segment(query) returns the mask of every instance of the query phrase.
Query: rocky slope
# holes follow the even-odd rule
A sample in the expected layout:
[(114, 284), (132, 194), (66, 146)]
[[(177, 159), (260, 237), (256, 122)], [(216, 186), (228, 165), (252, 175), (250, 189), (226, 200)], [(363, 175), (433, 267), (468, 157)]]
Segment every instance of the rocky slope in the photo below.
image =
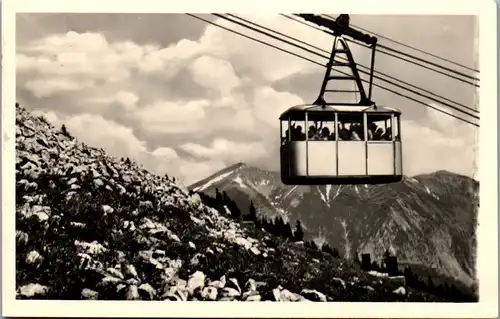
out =
[(128, 159), (117, 159), (106, 156), (103, 150), (93, 148), (80, 143), (64, 130), (57, 130), (44, 119), (32, 116), (26, 109), (16, 105), (16, 278), (18, 298), (59, 299), (167, 300), (316, 301), (440, 301), (447, 300), (405, 286), (404, 278), (384, 278), (360, 271), (357, 265), (286, 240), (274, 237), (250, 224), (241, 224), (221, 215), (218, 211), (205, 205), (197, 194), (192, 194), (165, 177), (155, 176)]
[(223, 191), (235, 199), (242, 211), (248, 211), (249, 202), (254, 201), (260, 213), (269, 216), (281, 214), (293, 222), (300, 219), (306, 230), (306, 238), (314, 238), (318, 243), (326, 242), (335, 247), (347, 258), (352, 258), (355, 254), (370, 253), (372, 257), (381, 258), (386, 249), (391, 249), (402, 263), (422, 265), (442, 275), (454, 278), (467, 286), (473, 285), (475, 280), (475, 231), (477, 216), (479, 186), (477, 182), (467, 177), (443, 171), (411, 178), (405, 177), (402, 182), (385, 185), (356, 185), (294, 186), (283, 185), (280, 181), (279, 173), (268, 172), (240, 163), (191, 185), (190, 189), (213, 195), (216, 189)]

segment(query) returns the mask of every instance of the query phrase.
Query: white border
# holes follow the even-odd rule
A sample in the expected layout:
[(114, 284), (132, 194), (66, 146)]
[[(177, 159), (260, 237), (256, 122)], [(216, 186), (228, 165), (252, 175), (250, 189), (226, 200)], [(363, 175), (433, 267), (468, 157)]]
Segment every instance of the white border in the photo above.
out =
[[(2, 165), (2, 249), (2, 316), (59, 316), (160, 317), (170, 316), (183, 317), (189, 316), (212, 317), (278, 317), (287, 318), (348, 317), (352, 318), (369, 317), (381, 317), (400, 318), (404, 317), (459, 318), (471, 317), (482, 318), (498, 316), (498, 284), (497, 191), (497, 134), (496, 130), (497, 108), (497, 65), (496, 6), (493, 0), (419, 0), (414, 2), (393, 0), (354, 0), (339, 2), (309, 0), (305, 1), (265, 0), (240, 1), (230, 0), (185, 0), (177, 2), (171, 1), (117, 1), (87, 0), (83, 1), (31, 0), (4, 0), (2, 16), (3, 71), (2, 104)], [(166, 12), (191, 13), (214, 12), (252, 12), (260, 14), (294, 12), (369, 14), (473, 14), (479, 16), (481, 81), (480, 98), (481, 121), (478, 174), (481, 190), (478, 235), (478, 263), (477, 270), (480, 281), (480, 302), (475, 304), (397, 303), (250, 303), (192, 302), (188, 306), (183, 303), (143, 302), (131, 301), (110, 302), (88, 301), (27, 301), (15, 300), (15, 255), (14, 169), (15, 131), (14, 123), (15, 83), (15, 12), (116, 12), (131, 13)]]

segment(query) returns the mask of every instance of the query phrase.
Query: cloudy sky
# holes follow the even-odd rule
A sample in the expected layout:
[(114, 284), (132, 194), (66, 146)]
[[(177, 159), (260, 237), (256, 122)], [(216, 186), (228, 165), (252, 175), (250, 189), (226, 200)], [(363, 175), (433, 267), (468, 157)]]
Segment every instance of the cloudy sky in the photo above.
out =
[[(182, 14), (24, 14), (17, 14), (17, 101), (27, 108), (45, 116), (55, 125), (66, 124), (70, 132), (83, 142), (106, 149), (111, 155), (132, 157), (153, 172), (177, 176), (187, 185), (233, 163), (243, 162), (263, 168), (277, 170), (279, 166), (279, 114), (294, 104), (312, 103), (317, 96), (325, 68), (265, 46)], [(475, 140), (476, 128), (426, 107), (375, 87), (372, 97), (377, 103), (401, 109), (403, 113), (402, 126), (405, 174), (412, 175), (444, 169), (470, 176), (474, 175)], [(470, 16), (401, 16), (351, 15), (351, 23), (392, 39), (397, 40), (471, 67), (476, 67), (476, 44), (475, 18)], [(376, 58), (376, 70), (413, 84), (474, 108), (477, 103), (473, 86), (379, 53)], [(278, 15), (244, 16), (252, 21), (328, 50), (332, 44), (331, 36)], [(326, 60), (208, 15), (199, 16), (300, 54), (324, 64)], [(369, 51), (352, 45), (355, 58), (359, 64), (369, 65)], [(430, 58), (380, 38), (380, 43), (426, 58)], [(426, 100), (406, 92), (416, 98)]]

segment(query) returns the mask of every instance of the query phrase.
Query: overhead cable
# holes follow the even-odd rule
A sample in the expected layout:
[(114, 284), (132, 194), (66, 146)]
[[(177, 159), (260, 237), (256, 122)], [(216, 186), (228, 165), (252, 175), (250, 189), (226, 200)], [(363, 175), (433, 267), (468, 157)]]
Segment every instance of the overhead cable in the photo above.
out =
[[(246, 38), (281, 51), (294, 56), (305, 60), (315, 64), (326, 68), (326, 66), (318, 62), (297, 54), (270, 44), (266, 42), (252, 37), (220, 25), (216, 23), (206, 19), (204, 19), (192, 14), (187, 13), (185, 14), (189, 16), (202, 21), (209, 24), (213, 25), (225, 30), (239, 35)], [(397, 95), (408, 99), (425, 106), (464, 122), (468, 123), (477, 127), (479, 127), (479, 124), (470, 121), (462, 118), (452, 113), (449, 113), (441, 109), (429, 104), (395, 91), (374, 83), (373, 86), (378, 87), (382, 89), (390, 92)], [(349, 75), (346, 73), (338, 70), (334, 70), (337, 72), (345, 75)], [(368, 83), (368, 80), (361, 79), (363, 82)]]
[[(244, 24), (244, 23), (239, 22), (220, 14), (212, 14), (218, 17), (229, 21), (233, 23), (244, 27), (254, 31), (260, 33), (288, 44), (301, 49), (305, 51), (321, 57), (329, 60), (329, 57), (315, 51), (313, 51), (296, 44), (273, 35), (266, 32)], [(383, 81), (392, 85), (408, 91), (415, 94), (446, 106), (457, 111), (472, 117), (479, 120), (479, 117), (461, 109), (449, 104), (445, 102), (440, 101), (416, 91), (407, 88), (396, 83), (382, 78), (377, 76), (373, 77), (377, 79)], [(360, 73), (369, 74), (367, 71), (359, 70)]]
[[(390, 79), (400, 82), (404, 84), (432, 95), (470, 110), (474, 112), (479, 113), (479, 111), (460, 103), (439, 95), (430, 91), (402, 80), (386, 74), (380, 71), (374, 70), (374, 73), (380, 74)], [(273, 32), (287, 38), (308, 46), (312, 48), (323, 52), (329, 54), (330, 52), (326, 50), (313, 45), (288, 35), (272, 29), (261, 25), (246, 19), (232, 14), (226, 14), (235, 18), (246, 22), (255, 26), (257, 26), (265, 30)], [(370, 67), (357, 63), (357, 65), (365, 69), (370, 70)], [(348, 59), (341, 56), (336, 56), (340, 59), (347, 61)], [(361, 71), (362, 73), (367, 74), (366, 72)]]
[[(381, 53), (401, 60), (424, 68), (445, 76), (458, 80), (462, 82), (476, 87), (481, 87), (477, 84), (458, 77), (444, 72), (419, 63), (388, 52), (382, 49), (378, 48), (376, 50)], [(311, 24), (309, 24), (296, 18), (294, 18), (284, 14), (279, 14), (289, 19), (315, 29), (326, 33), (331, 35), (331, 32)], [(348, 41), (363, 46), (367, 47), (367, 45), (361, 43), (350, 39), (345, 39)], [(480, 80), (476, 78), (472, 78), (478, 81)], [(377, 46), (382, 46), (378, 44)], [(389, 48), (384, 46), (382, 47)], [(469, 77), (468, 75), (465, 76)], [(428, 62), (431, 63), (433, 62)]]
[[(444, 66), (427, 60), (422, 58), (420, 58), (410, 54), (378, 43), (377, 47), (408, 57), (424, 63), (426, 63), (445, 70), (456, 74), (472, 80), (478, 81), (481, 79), (466, 74), (449, 68)], [(334, 21), (336, 20), (335, 18), (329, 15), (322, 15), (325, 17)], [(365, 31), (370, 33), (375, 35), (376, 34), (370, 31)], [(352, 27), (357, 28), (359, 27), (357, 27), (351, 24)], [(388, 39), (387, 37), (383, 37), (379, 35), (382, 38)], [(404, 60), (408, 62), (410, 61)]]
[[(382, 35), (353, 24), (351, 24), (353, 27), (359, 29), (374, 35), (378, 37), (394, 43), (411, 49), (419, 52), (433, 57), (449, 63), (469, 70), (478, 73), (480, 73), (480, 71), (476, 69), (472, 68), (451, 60), (439, 56), (423, 50), (407, 44), (401, 42)], [(333, 17), (327, 15), (328, 17), (333, 18)]]

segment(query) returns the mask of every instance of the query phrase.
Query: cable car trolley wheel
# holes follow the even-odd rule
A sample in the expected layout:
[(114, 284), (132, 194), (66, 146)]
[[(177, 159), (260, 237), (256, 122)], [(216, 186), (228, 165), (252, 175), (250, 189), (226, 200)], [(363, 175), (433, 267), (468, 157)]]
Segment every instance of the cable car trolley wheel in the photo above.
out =
[(365, 107), (345, 105), (329, 105), (323, 106), (307, 104), (295, 106), (289, 109), (280, 116), (281, 140), (280, 154), (281, 158), (281, 178), (283, 183), (289, 185), (361, 184), (381, 184), (397, 182), (402, 180), (402, 146), (400, 130), (400, 111), (396, 109), (383, 107)]

